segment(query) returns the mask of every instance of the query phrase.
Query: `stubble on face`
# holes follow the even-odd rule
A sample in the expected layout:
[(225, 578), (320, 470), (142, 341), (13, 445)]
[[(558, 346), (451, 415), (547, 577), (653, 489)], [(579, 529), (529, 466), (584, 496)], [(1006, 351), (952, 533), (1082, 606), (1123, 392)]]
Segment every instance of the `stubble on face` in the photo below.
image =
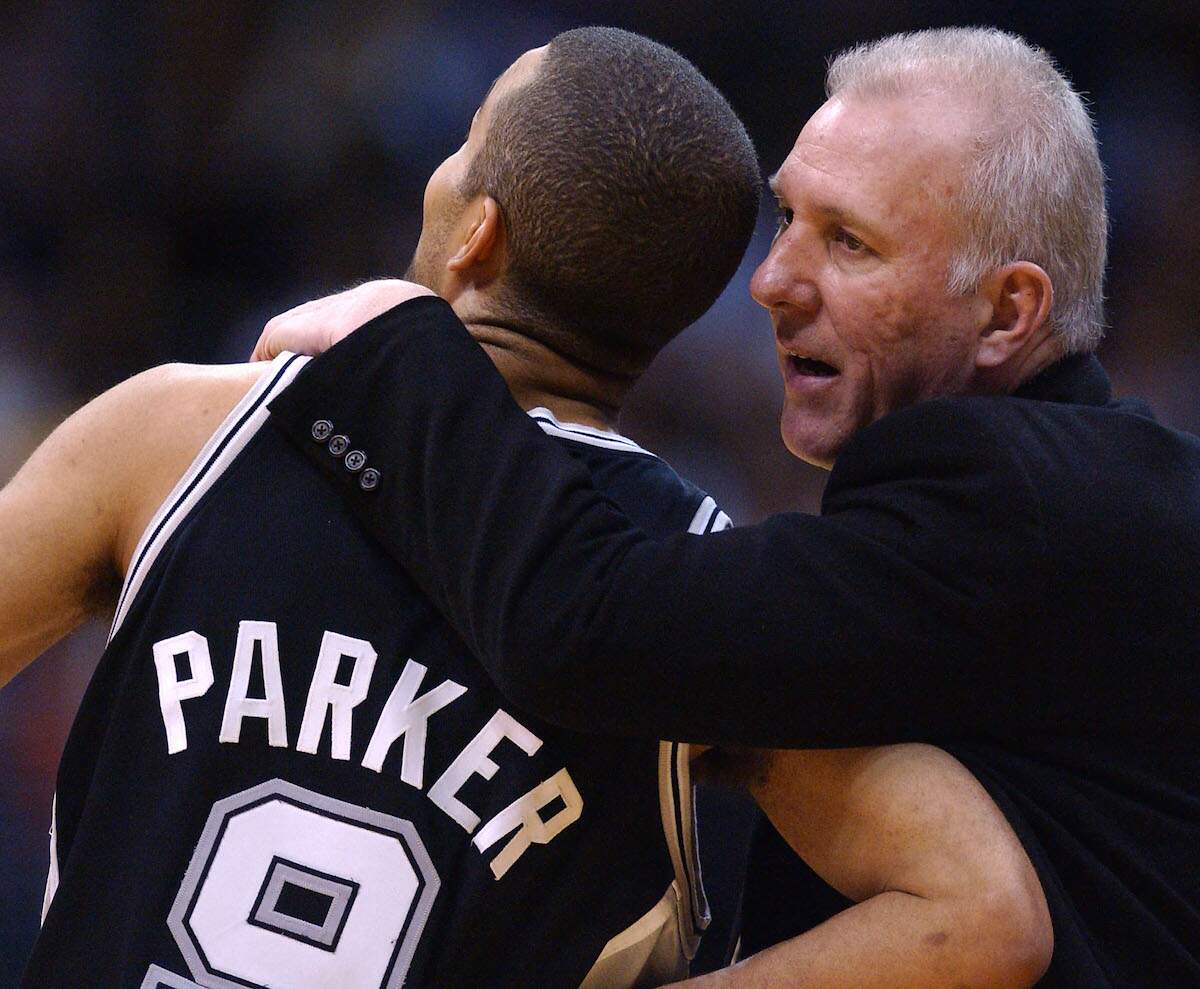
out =
[(452, 240), (468, 201), (458, 188), (452, 186), (443, 191), (437, 208), (426, 208), (422, 231), (417, 246), (406, 270), (404, 278), (422, 285), (434, 292), (441, 292)]

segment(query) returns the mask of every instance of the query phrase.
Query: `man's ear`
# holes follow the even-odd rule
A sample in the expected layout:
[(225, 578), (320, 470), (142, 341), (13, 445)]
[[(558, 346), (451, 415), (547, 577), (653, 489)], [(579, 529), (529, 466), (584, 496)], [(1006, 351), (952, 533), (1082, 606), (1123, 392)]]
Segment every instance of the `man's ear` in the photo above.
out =
[(1053, 300), (1053, 287), (1050, 277), (1043, 268), (1032, 262), (1020, 261), (1003, 266), (985, 278), (979, 291), (992, 305), (992, 318), (982, 332), (974, 363), (980, 368), (998, 367), (1030, 345), (1040, 342), (1049, 330), (1047, 324)]
[(504, 263), (505, 233), (503, 217), (498, 203), (491, 196), (486, 196), (468, 207), (471, 220), (466, 233), (466, 238), (457, 251), (447, 262), (447, 269), (462, 274), (477, 268), (481, 280), (489, 280), (501, 271)]

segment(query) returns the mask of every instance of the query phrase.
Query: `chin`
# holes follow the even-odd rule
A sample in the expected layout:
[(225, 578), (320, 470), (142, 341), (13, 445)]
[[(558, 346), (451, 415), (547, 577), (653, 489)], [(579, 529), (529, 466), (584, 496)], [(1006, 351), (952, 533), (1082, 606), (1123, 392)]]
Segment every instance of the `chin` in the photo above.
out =
[(793, 456), (809, 464), (827, 470), (831, 469), (841, 444), (832, 442), (826, 430), (818, 424), (804, 421), (796, 421), (789, 415), (789, 411), (785, 408), (780, 424), (780, 432), (784, 446)]

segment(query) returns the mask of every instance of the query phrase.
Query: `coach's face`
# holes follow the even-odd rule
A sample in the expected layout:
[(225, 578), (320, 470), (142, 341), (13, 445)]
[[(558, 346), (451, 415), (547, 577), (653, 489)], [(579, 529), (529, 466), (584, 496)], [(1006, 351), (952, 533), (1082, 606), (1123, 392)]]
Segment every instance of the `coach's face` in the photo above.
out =
[(547, 47), (543, 46), (524, 53), (498, 77), (473, 117), (465, 142), (439, 166), (430, 177), (424, 194), (422, 233), (413, 259), (405, 277), (419, 283), (445, 296), (449, 277), (447, 263), (469, 238), (476, 214), (462, 191), (473, 160), (485, 143), (496, 105), (507, 96), (532, 80), (540, 67)]
[(974, 370), (974, 352), (991, 310), (974, 296), (950, 296), (945, 286), (954, 243), (954, 223), (946, 204), (961, 184), (975, 122), (967, 108), (951, 106), (945, 96), (861, 101), (829, 100), (807, 123), (772, 183), (781, 209), (780, 230), (750, 285), (755, 300), (770, 309), (786, 391), (780, 429), (787, 449), (804, 460), (828, 468), (855, 432), (892, 411), (933, 396), (968, 391)]

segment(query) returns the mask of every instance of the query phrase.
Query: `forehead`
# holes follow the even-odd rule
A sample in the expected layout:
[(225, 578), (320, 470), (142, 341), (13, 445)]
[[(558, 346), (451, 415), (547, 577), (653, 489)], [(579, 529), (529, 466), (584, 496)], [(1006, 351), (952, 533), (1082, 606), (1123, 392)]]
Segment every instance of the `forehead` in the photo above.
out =
[(794, 207), (805, 205), (873, 212), (878, 220), (897, 220), (944, 204), (958, 189), (980, 125), (976, 111), (951, 97), (928, 94), (916, 96), (863, 99), (831, 99), (811, 117), (772, 183), (778, 194)]

